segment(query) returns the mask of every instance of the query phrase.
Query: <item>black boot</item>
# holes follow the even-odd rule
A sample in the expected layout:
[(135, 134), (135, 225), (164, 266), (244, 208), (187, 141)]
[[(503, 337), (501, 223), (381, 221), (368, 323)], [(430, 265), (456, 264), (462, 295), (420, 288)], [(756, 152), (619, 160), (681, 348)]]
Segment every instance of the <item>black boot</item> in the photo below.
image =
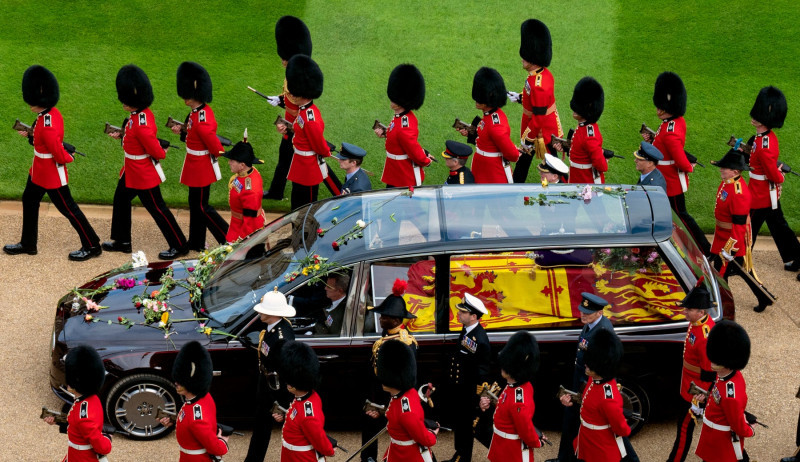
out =
[(68, 258), (74, 261), (84, 261), (94, 257), (100, 256), (102, 253), (102, 249), (100, 245), (86, 248), (85, 247), (69, 253)]

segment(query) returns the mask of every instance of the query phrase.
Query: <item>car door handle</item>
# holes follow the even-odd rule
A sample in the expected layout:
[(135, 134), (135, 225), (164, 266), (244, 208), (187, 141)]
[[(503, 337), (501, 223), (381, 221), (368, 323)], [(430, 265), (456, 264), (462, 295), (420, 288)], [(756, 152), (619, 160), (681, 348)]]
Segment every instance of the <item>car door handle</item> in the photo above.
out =
[(324, 355), (317, 357), (321, 360), (328, 360), (337, 359), (339, 356), (335, 354), (330, 354), (332, 355)]
[(212, 376), (217, 377), (222, 375), (222, 372), (218, 370), (214, 370), (213, 372), (212, 370)]

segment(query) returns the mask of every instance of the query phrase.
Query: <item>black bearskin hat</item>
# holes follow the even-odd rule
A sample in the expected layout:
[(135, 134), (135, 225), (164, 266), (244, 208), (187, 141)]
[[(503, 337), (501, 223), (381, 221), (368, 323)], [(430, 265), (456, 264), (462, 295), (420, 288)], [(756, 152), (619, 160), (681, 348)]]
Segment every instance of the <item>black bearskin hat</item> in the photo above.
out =
[(38, 65), (32, 65), (23, 73), (22, 86), (23, 99), (29, 106), (38, 106), (46, 108), (52, 108), (57, 104), (60, 95), (58, 82), (54, 74), (45, 67)]
[(290, 385), (299, 390), (306, 391), (310, 391), (316, 388), (320, 374), (320, 367), (317, 355), (309, 345), (298, 341), (288, 341), (283, 346), (281, 350), (280, 369), (279, 375), (283, 382)]
[(416, 359), (414, 353), (409, 346), (399, 340), (394, 339), (383, 342), (378, 351), (377, 364), (377, 377), (380, 383), (388, 387), (395, 388), (404, 392), (414, 387), (416, 382)]
[(676, 74), (672, 72), (663, 72), (656, 79), (653, 97), (653, 102), (656, 107), (676, 117), (684, 115), (686, 111), (687, 99), (687, 93), (684, 85), (680, 77)]
[(172, 374), (173, 381), (179, 384), (191, 393), (198, 396), (208, 393), (211, 384), (212, 376), (212, 362), (208, 352), (198, 341), (191, 341), (183, 346), (179, 352), (173, 365)]
[(121, 68), (118, 72), (116, 79), (116, 87), (119, 101), (124, 104), (133, 108), (140, 110), (147, 108), (153, 103), (154, 98), (152, 86), (148, 77), (142, 69), (135, 65), (129, 64)]
[(749, 360), (751, 347), (750, 339), (746, 331), (738, 324), (732, 321), (726, 320), (722, 320), (715, 325), (711, 330), (707, 342), (706, 350), (708, 358), (714, 364), (733, 370), (741, 370), (745, 368)]
[(581, 79), (575, 86), (570, 104), (570, 108), (576, 113), (585, 118), (588, 123), (596, 123), (602, 114), (604, 109), (604, 90), (598, 81), (588, 76)]
[(423, 76), (416, 66), (409, 64), (401, 64), (394, 68), (390, 75), (387, 88), (387, 95), (390, 100), (406, 110), (418, 110), (423, 104), (425, 96), (425, 82)]
[(277, 48), (277, 53), (281, 59), (287, 61), (295, 55), (300, 54), (306, 55), (310, 57), (312, 54), (312, 43), (309, 29), (303, 21), (296, 17), (292, 16), (283, 16), (276, 21), (275, 30), (275, 36)]
[(614, 332), (606, 329), (602, 329), (594, 335), (584, 356), (585, 365), (599, 376), (606, 379), (615, 377), (619, 363), (623, 355), (623, 347), (620, 340)]
[(507, 101), (507, 97), (506, 88), (502, 77), (497, 70), (487, 67), (482, 67), (476, 73), (473, 80), (472, 93), (472, 99), (478, 103), (484, 104), (492, 108), (499, 108), (504, 106)]
[(530, 63), (545, 67), (550, 65), (552, 58), (552, 43), (549, 29), (544, 23), (536, 19), (528, 19), (521, 24), (521, 34), (520, 57)]
[(761, 88), (753, 107), (750, 112), (750, 117), (771, 129), (782, 127), (787, 114), (787, 102), (785, 97), (781, 90), (773, 86)]
[(512, 335), (507, 343), (498, 355), (498, 362), (501, 369), (503, 370), (519, 384), (530, 382), (533, 378), (538, 369), (539, 363), (539, 349), (537, 341), (533, 335), (525, 331), (519, 331)]
[(314, 99), (319, 98), (323, 91), (323, 74), (316, 62), (306, 55), (294, 55), (288, 62), (286, 69), (286, 79), (289, 92), (294, 96), (303, 98)]
[(74, 348), (70, 349), (65, 359), (65, 378), (67, 385), (78, 391), (81, 395), (86, 396), (94, 395), (98, 393), (104, 382), (106, 372), (103, 363), (95, 349), (90, 346), (84, 345), (79, 345)]
[(193, 99), (202, 103), (210, 103), (212, 100), (212, 82), (208, 73), (204, 67), (196, 62), (182, 62), (177, 71), (177, 93), (180, 98), (187, 99)]

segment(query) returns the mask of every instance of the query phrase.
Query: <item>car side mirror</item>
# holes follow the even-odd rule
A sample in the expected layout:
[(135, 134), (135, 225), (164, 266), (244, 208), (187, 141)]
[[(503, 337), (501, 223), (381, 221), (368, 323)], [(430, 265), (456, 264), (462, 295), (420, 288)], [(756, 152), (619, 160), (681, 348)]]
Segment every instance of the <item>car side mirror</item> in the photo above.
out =
[(239, 337), (243, 344), (247, 346), (252, 348), (257, 349), (258, 345), (260, 332), (258, 331), (252, 331), (247, 334)]

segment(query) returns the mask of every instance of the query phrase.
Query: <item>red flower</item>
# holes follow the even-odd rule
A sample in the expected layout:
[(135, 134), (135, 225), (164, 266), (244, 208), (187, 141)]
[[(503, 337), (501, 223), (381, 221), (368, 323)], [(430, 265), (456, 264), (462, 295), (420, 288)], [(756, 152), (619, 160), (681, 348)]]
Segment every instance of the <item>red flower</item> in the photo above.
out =
[(142, 305), (143, 304), (139, 301), (135, 302), (135, 308), (140, 308)]
[(319, 237), (323, 237), (325, 233), (325, 232), (322, 228), (318, 228), (317, 231), (317, 233)]
[(523, 198), (526, 203), (530, 201), (530, 197), (528, 196), (524, 196), (524, 198)]
[(189, 267), (188, 270), (188, 272), (192, 272), (196, 269), (193, 267)]
[(339, 243), (337, 241), (333, 241), (331, 245), (334, 250), (337, 251), (339, 250)]
[(93, 316), (89, 314), (85, 314), (84, 318), (85, 322), (91, 322), (93, 318)]
[(410, 186), (409, 189), (409, 195), (412, 195), (414, 191), (414, 187), (412, 186)]
[(198, 282), (196, 284), (197, 287), (202, 288), (202, 283)]
[(118, 322), (122, 322), (123, 321), (123, 317), (119, 316), (118, 318)]
[(632, 248), (631, 251), (633, 254), (638, 254), (640, 251), (640, 249), (638, 248)]

